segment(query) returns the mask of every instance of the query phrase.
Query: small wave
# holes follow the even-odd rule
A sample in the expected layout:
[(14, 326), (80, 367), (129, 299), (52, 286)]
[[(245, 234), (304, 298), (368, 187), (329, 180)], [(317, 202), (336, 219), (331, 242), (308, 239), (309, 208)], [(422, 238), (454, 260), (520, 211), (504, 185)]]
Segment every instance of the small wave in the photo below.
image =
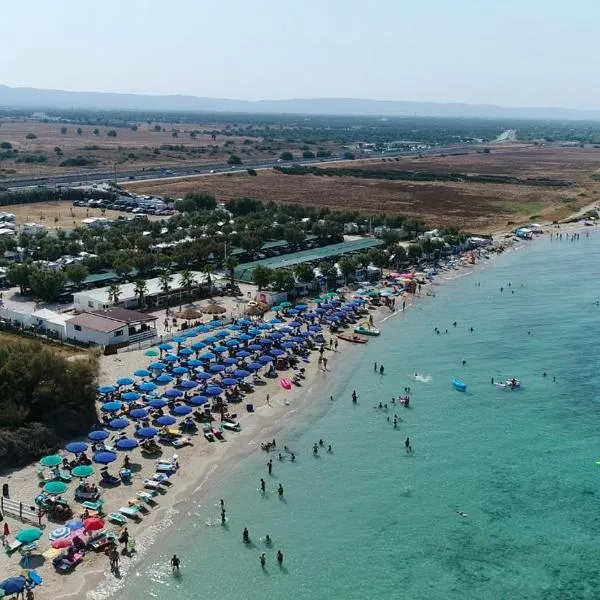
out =
[(431, 376), (429, 375), (415, 374), (414, 377), (415, 380), (420, 382), (427, 383), (431, 380)]

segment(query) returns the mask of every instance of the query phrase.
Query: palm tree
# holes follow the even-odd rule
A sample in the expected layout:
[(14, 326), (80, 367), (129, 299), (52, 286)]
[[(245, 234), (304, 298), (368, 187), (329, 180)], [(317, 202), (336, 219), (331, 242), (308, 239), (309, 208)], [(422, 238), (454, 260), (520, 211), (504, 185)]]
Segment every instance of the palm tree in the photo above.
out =
[(167, 271), (162, 272), (158, 277), (162, 291), (165, 293), (167, 307), (169, 304), (169, 296), (171, 280), (171, 274)]
[(135, 280), (134, 287), (134, 293), (138, 300), (138, 305), (139, 309), (144, 308), (145, 302), (145, 298), (147, 291), (147, 284), (145, 280)]
[[(179, 273), (180, 277), (180, 281), (182, 288), (185, 288), (188, 298), (190, 297), (192, 288), (197, 284), (194, 275), (190, 270), (184, 270)], [(180, 304), (181, 302), (181, 291), (180, 293)]]
[(206, 275), (206, 280), (208, 285), (209, 295), (210, 296), (212, 296), (212, 278), (211, 276), (214, 271), (214, 270), (211, 265), (207, 264), (202, 268), (202, 272)]
[(235, 257), (230, 255), (225, 260), (224, 265), (229, 272), (230, 282), (230, 287), (231, 295), (234, 296), (234, 290), (235, 268), (238, 266), (239, 262)]
[(111, 302), (115, 305), (118, 303), (120, 295), (121, 295), (122, 291), (119, 285), (115, 284), (111, 284), (107, 290), (108, 297)]

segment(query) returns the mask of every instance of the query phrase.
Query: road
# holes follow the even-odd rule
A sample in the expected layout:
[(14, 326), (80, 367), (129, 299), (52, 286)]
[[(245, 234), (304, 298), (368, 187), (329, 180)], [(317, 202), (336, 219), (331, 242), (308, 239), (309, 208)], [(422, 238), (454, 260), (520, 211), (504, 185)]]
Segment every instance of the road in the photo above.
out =
[[(249, 168), (260, 170), (268, 169), (278, 166), (289, 166), (294, 163), (306, 166), (315, 165), (331, 162), (344, 162), (348, 160), (338, 157), (316, 159), (299, 159), (289, 162), (280, 162), (276, 159), (249, 161), (235, 168), (221, 163), (210, 164), (190, 165), (169, 168), (170, 173), (165, 173), (158, 170), (140, 170), (140, 169), (116, 171), (116, 178), (119, 183), (126, 183), (131, 181), (160, 180), (167, 180), (193, 176), (206, 176), (243, 171)], [(13, 190), (36, 187), (53, 186), (76, 186), (115, 181), (115, 170), (110, 171), (84, 171), (62, 175), (22, 178), (9, 178), (0, 180), (0, 186)], [(400, 156), (415, 156), (419, 154), (430, 154), (435, 153), (450, 154), (478, 148), (474, 145), (456, 145), (421, 150), (417, 152), (413, 151), (405, 151), (391, 152), (374, 156), (359, 157), (360, 160), (380, 160), (384, 158), (392, 158)]]

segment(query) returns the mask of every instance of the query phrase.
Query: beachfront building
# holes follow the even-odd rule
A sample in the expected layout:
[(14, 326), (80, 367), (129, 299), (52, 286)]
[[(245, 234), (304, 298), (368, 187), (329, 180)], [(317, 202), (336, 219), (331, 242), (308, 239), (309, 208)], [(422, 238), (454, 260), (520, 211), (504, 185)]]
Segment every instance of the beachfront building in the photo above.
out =
[[(182, 281), (180, 274), (174, 274), (170, 276), (168, 290), (160, 278), (145, 279), (146, 289), (143, 295), (145, 307), (159, 307), (167, 304), (167, 300), (172, 300), (181, 303), (185, 297), (194, 296), (201, 288), (208, 289), (208, 274), (192, 270), (193, 286), (186, 285), (186, 281)], [(139, 308), (139, 296), (136, 292), (136, 283), (126, 283), (118, 286), (118, 301), (114, 302), (114, 289), (106, 287), (82, 291), (74, 294), (74, 309), (79, 312), (86, 312), (118, 306), (125, 308)], [(219, 289), (223, 276), (212, 274), (211, 279), (213, 289)]]
[(80, 343), (97, 345), (106, 347), (115, 346), (125, 346), (129, 344), (156, 337), (157, 333), (155, 328), (157, 317), (136, 311), (115, 307), (85, 312), (75, 316), (66, 321), (66, 339)]

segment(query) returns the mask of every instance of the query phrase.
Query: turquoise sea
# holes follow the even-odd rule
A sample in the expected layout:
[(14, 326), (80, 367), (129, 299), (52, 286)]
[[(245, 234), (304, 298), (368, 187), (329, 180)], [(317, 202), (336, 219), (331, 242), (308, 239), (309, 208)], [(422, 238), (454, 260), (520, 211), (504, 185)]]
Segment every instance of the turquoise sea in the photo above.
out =
[[(327, 386), (318, 389), (320, 399), (291, 431), (278, 435), (278, 446), (288, 445), (298, 456), (296, 463), (275, 461), (272, 478), (267, 475), (265, 452), (253, 452), (200, 501), (192, 501), (126, 581), (118, 596), (129, 600), (182, 598), (336, 600), (393, 598), (432, 599), (580, 599), (600, 597), (600, 571), (597, 554), (600, 525), (600, 445), (600, 375), (598, 355), (600, 332), (600, 286), (596, 273), (600, 258), (600, 235), (583, 233), (579, 242), (538, 240), (486, 264), (484, 269), (434, 288), (437, 293), (382, 324), (383, 336), (370, 342), (355, 365), (336, 366)], [(505, 392), (490, 383), (511, 376), (521, 378), (522, 390)], [(405, 386), (411, 386), (411, 409), (390, 405), (391, 397), (401, 395)], [(334, 451), (312, 456), (312, 445), (321, 437)], [(218, 498), (225, 498), (228, 520), (226, 528), (219, 524)], [(174, 552), (181, 557), (180, 576), (172, 576), (168, 563)], [(452, 390), (452, 377), (463, 379), (469, 387), (465, 394)], [(249, 547), (242, 543), (242, 529), (247, 526), (254, 544)], [(373, 361), (385, 364), (385, 375), (373, 374)], [(403, 419), (396, 431), (387, 419), (396, 413)], [(274, 556), (279, 547), (286, 555), (280, 570)], [(260, 477), (267, 479), (267, 495), (258, 491)], [(388, 414), (373, 407), (378, 401), (388, 402)], [(269, 533), (274, 545), (267, 549), (260, 538)], [(286, 491), (282, 502), (275, 491), (280, 481)], [(407, 454), (403, 444), (408, 435), (414, 452)], [(260, 568), (259, 553), (267, 555), (266, 570)], [(353, 389), (360, 395), (357, 406), (350, 401)]]

